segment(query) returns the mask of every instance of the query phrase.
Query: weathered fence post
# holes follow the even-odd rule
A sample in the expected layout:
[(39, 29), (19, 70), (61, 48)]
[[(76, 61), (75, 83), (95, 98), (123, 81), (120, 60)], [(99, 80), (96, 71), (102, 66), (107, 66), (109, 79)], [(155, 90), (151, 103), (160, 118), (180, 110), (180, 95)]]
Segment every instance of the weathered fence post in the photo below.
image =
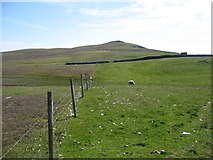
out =
[(88, 90), (88, 77), (86, 72), (85, 74), (86, 86), (86, 90)]
[(48, 100), (48, 130), (49, 146), (49, 158), (52, 160), (54, 156), (53, 147), (53, 103), (52, 92), (47, 92)]
[(72, 100), (74, 113), (74, 117), (78, 117), (77, 116), (76, 104), (75, 99), (74, 90), (73, 79), (70, 79), (70, 84), (71, 90)]
[(83, 75), (81, 73), (81, 87), (82, 99), (84, 97), (84, 93), (83, 80)]
[(92, 85), (92, 78), (88, 73), (89, 84), (90, 88)]

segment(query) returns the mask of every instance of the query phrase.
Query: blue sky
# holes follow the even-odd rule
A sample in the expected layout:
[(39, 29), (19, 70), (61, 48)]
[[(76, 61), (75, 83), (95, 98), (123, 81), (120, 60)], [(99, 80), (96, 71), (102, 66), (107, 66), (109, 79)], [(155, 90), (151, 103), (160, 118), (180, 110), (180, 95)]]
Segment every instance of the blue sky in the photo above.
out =
[(24, 0), (25, 2), (11, 0), (10, 2), (6, 1), (1, 2), (2, 12), (2, 36), (1, 51), (5, 51), (28, 48), (70, 48), (78, 46), (104, 43), (115, 40), (120, 40), (141, 45), (148, 48), (170, 51), (174, 51), (179, 52), (186, 51), (190, 54), (211, 54), (211, 0), (137, 0), (115, 1), (111, 0), (99, 1), (66, 1), (58, 1), (48, 0), (44, 2)]

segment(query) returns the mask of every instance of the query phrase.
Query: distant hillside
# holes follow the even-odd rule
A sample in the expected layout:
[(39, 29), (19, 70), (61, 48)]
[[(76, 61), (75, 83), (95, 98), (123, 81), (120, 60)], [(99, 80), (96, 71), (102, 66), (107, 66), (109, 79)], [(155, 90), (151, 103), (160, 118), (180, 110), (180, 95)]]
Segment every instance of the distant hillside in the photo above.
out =
[(13, 60), (20, 60), (33, 59), (48, 58), (67, 57), (69, 58), (78, 56), (80, 61), (82, 56), (82, 61), (86, 59), (83, 57), (87, 57), (86, 60), (88, 60), (88, 56), (91, 58), (91, 57), (100, 59), (105, 59), (109, 58), (113, 59), (113, 58), (117, 59), (122, 58), (133, 58), (150, 55), (174, 54), (178, 54), (179, 53), (172, 52), (168, 52), (157, 50), (149, 49), (142, 46), (130, 43), (128, 43), (121, 41), (112, 41), (107, 43), (95, 45), (91, 45), (83, 46), (72, 48), (64, 48), (42, 49), (28, 49), (13, 51), (7, 52), (3, 52), (3, 62), (5, 62)]

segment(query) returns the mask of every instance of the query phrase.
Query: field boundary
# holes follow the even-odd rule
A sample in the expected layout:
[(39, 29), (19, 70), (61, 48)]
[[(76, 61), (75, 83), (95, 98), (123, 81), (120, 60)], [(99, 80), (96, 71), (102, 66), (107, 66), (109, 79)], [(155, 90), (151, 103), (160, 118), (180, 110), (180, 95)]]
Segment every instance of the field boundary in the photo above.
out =
[(179, 54), (181, 55), (168, 55), (152, 56), (148, 56), (139, 58), (127, 59), (119, 60), (115, 60), (109, 61), (111, 60), (105, 61), (89, 61), (73, 62), (68, 62), (64, 64), (66, 65), (77, 65), (92, 64), (96, 64), (109, 63), (113, 63), (128, 62), (140, 61), (147, 60), (159, 59), (168, 58), (174, 58), (189, 57), (212, 57), (213, 55), (183, 55)]
[[(22, 158), (29, 158), (24, 155), (25, 153), (34, 152), (34, 156), (38, 156), (39, 155), (45, 158), (53, 159), (54, 155), (61, 144), (61, 139), (67, 136), (66, 133), (66, 128), (69, 122), (71, 117), (77, 117), (77, 106), (79, 101), (84, 98), (84, 94), (85, 90), (90, 90), (88, 89), (94, 85), (93, 81), (91, 76), (87, 73), (83, 74), (80, 74), (80, 85), (76, 82), (75, 84), (73, 78), (70, 78), (70, 91), (59, 97), (61, 98), (55, 98), (58, 100), (53, 99), (53, 92), (47, 92), (47, 96), (45, 98), (47, 101), (47, 108), (48, 113), (44, 113), (42, 116), (37, 118), (36, 122), (31, 125), (20, 137), (20, 138), (3, 153), (2, 152), (0, 156), (0, 160), (4, 158), (11, 158), (7, 157), (9, 153), (16, 149), (19, 144), (24, 141), (28, 141), (28, 143), (22, 145), (23, 149), (23, 153), (18, 153), (23, 156)], [(41, 125), (41, 128), (37, 129), (35, 128)], [(44, 144), (42, 144), (42, 140), (46, 140)], [(34, 158), (38, 158), (40, 157), (32, 157)], [(39, 93), (40, 95), (43, 91)]]

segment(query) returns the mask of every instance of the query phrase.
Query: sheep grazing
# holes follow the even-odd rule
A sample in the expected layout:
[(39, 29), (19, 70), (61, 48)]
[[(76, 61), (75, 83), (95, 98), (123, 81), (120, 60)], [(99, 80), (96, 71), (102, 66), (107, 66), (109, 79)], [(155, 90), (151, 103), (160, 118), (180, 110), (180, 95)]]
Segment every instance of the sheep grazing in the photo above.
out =
[(130, 85), (135, 85), (135, 82), (133, 80), (129, 80), (128, 83)]

